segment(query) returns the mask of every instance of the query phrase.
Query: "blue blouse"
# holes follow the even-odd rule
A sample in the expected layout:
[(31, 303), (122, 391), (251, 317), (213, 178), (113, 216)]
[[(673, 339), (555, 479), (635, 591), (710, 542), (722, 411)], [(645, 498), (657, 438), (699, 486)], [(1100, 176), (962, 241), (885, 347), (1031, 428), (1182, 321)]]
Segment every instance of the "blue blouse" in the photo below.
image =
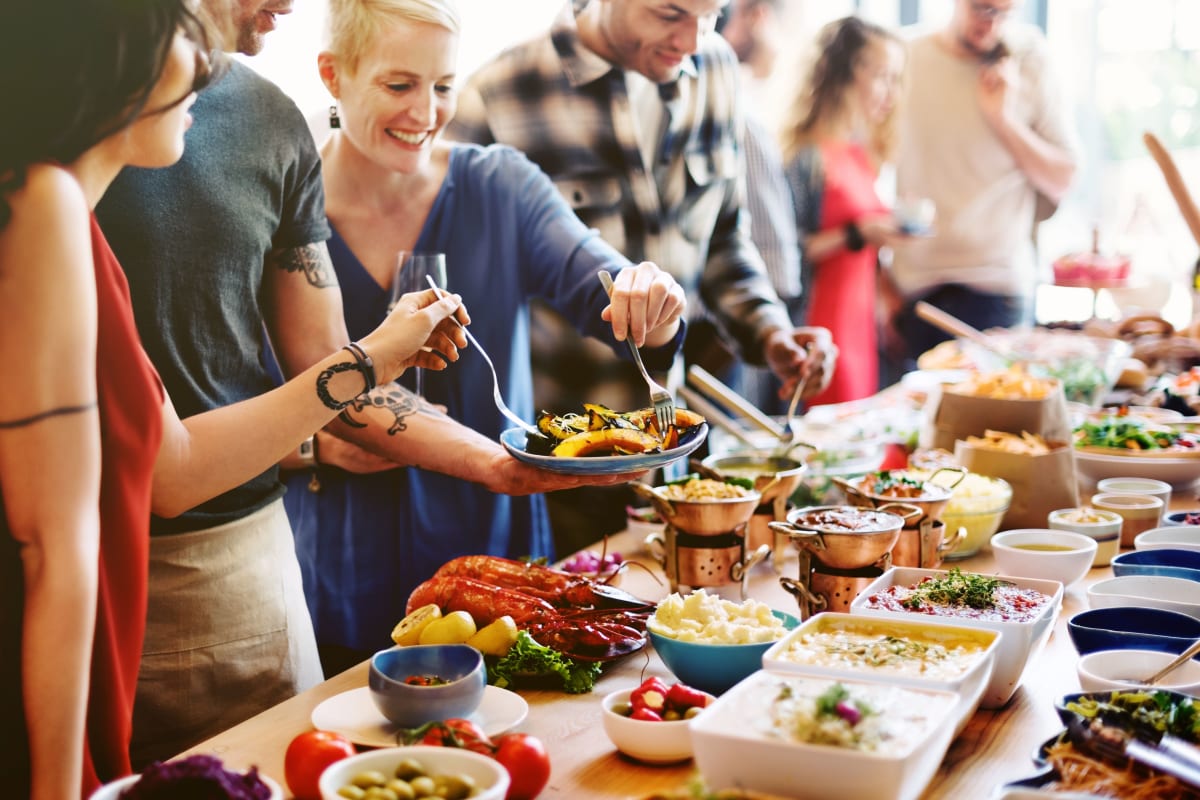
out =
[[(552, 534), (543, 496), (499, 496), (474, 483), (417, 468), (403, 468), (370, 475), (353, 475), (331, 467), (320, 467), (318, 492), (308, 490), (309, 474), (292, 475), (284, 501), (293, 525), (305, 589), (319, 644), (366, 650), (390, 645), (389, 631), (403, 615), (409, 593), (444, 562), (460, 555), (480, 553), (508, 556), (552, 556)], [(548, 178), (519, 152), (505, 146), (454, 145), (447, 174), (413, 250), (445, 253), (449, 290), (461, 294), (472, 318), (471, 330), (494, 361), (505, 401), (522, 418), (532, 421), (535, 413), (529, 351), (529, 300), (542, 297), (587, 335), (603, 340), (625, 357), (600, 313), (609, 301), (596, 275), (601, 268), (616, 272), (631, 263), (578, 221)], [(493, 405), (490, 373), (482, 357), (468, 347), (448, 370), (424, 373), (424, 398), (445, 407), (452, 418), (494, 440), (510, 425)], [(357, 340), (375, 328), (385, 316), (389, 292), (373, 279), (335, 230), (328, 246), (341, 288), (348, 331)], [(670, 345), (643, 353), (650, 369), (667, 369), (682, 340), (682, 332)]]

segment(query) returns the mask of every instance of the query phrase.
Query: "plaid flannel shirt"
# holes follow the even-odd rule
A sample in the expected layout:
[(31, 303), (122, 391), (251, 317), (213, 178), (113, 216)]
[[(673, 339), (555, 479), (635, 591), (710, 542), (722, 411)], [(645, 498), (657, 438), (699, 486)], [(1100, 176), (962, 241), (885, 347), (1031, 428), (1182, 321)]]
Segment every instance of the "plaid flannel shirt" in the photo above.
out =
[(750, 238), (749, 216), (744, 209), (742, 123), (737, 90), (738, 64), (727, 44), (716, 34), (706, 35), (697, 54), (685, 62), (679, 81), (690, 81), (687, 92), (679, 92), (676, 83), (659, 85), (668, 115), (654, 164), (643, 163), (623, 70), (601, 62), (580, 43), (573, 7), (568, 2), (548, 33), (504, 52), (473, 75), (460, 94), (458, 112), (448, 134), (453, 138), (485, 144), (499, 142), (522, 150), (549, 175), (581, 220), (634, 262), (650, 259), (672, 274), (687, 291), (691, 316), (708, 311), (736, 338), (746, 359), (761, 362), (761, 337), (769, 327), (792, 328), (791, 319), (772, 287), (761, 258)]

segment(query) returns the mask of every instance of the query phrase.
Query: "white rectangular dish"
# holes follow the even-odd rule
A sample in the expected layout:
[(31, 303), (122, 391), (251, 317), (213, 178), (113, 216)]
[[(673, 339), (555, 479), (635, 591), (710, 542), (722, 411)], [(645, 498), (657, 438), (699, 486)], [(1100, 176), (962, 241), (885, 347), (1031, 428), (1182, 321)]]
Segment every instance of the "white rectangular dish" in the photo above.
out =
[[(991, 612), (978, 611), (976, 616), (956, 616), (898, 607), (900, 603), (890, 602), (896, 594), (928, 579), (944, 579), (951, 571), (905, 568), (891, 568), (870, 584), (851, 604), (851, 613), (900, 621), (918, 621), (995, 631), (1001, 634), (995, 655), (995, 664), (987, 686), (980, 700), (980, 705), (985, 708), (998, 708), (1006, 704), (1018, 686), (1027, 664), (1049, 637), (1061, 607), (1063, 586), (1060, 582), (1008, 576), (983, 576), (1001, 580), (1001, 591), (1019, 591), (1032, 590), (1048, 597), (1026, 620), (1006, 619), (1002, 609)], [(997, 618), (985, 618), (988, 612)]]
[(894, 685), (954, 692), (959, 697), (956, 732), (961, 730), (975, 711), (991, 676), (1001, 635), (998, 631), (933, 623), (917, 619), (909, 621), (875, 619), (867, 616), (833, 612), (825, 612), (811, 617), (774, 645), (763, 656), (764, 669), (853, 680), (883, 681)]
[[(711, 790), (741, 789), (810, 800), (912, 800), (921, 794), (939, 766), (951, 741), (958, 697), (952, 692), (922, 690), (869, 681), (855, 681), (762, 670), (739, 682), (690, 723), (695, 763)], [(861, 718), (853, 723), (828, 711), (830, 693), (844, 690), (844, 702), (861, 711)], [(838, 744), (804, 742), (808, 737)]]

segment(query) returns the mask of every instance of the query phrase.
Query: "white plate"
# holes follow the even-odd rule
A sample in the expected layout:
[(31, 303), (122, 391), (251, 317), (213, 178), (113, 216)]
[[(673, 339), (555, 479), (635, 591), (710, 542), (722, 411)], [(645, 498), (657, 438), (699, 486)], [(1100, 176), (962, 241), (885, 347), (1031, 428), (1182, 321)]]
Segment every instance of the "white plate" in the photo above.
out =
[[(328, 698), (313, 709), (310, 719), (315, 728), (340, 733), (356, 744), (373, 747), (392, 747), (402, 743), (397, 741), (397, 734), (401, 727), (390, 722), (377, 710), (368, 687), (361, 687)], [(497, 736), (512, 729), (523, 721), (528, 713), (528, 704), (519, 694), (490, 685), (485, 690), (482, 702), (476, 711), (466, 718), (480, 726), (489, 737)]]
[(1075, 456), (1078, 473), (1095, 482), (1107, 477), (1128, 477), (1157, 479), (1170, 484), (1175, 488), (1187, 488), (1200, 478), (1200, 458), (1143, 457), (1119, 455), (1106, 455), (1076, 449)]

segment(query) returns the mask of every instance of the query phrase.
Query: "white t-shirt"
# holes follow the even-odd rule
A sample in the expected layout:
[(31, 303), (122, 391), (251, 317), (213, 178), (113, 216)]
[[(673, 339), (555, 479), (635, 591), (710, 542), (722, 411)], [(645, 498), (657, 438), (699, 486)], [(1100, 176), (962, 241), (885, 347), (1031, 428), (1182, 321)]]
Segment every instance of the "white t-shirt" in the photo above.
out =
[[(896, 248), (892, 270), (898, 287), (910, 298), (939, 285), (955, 282), (985, 292), (1026, 297), (1032, 294), (1036, 268), (1032, 238), (1036, 191), (983, 117), (976, 96), (980, 64), (955, 57), (930, 33), (909, 42), (906, 97), (902, 98), (899, 147), (897, 157), (897, 195), (931, 198), (936, 206), (935, 237)], [(1033, 26), (1012, 25), (1003, 39), (1018, 67), (1019, 79), (1015, 102), (1018, 115), (1036, 132), (1051, 143), (1072, 149), (1074, 145), (1067, 106), (1050, 71), (1045, 40)]]

